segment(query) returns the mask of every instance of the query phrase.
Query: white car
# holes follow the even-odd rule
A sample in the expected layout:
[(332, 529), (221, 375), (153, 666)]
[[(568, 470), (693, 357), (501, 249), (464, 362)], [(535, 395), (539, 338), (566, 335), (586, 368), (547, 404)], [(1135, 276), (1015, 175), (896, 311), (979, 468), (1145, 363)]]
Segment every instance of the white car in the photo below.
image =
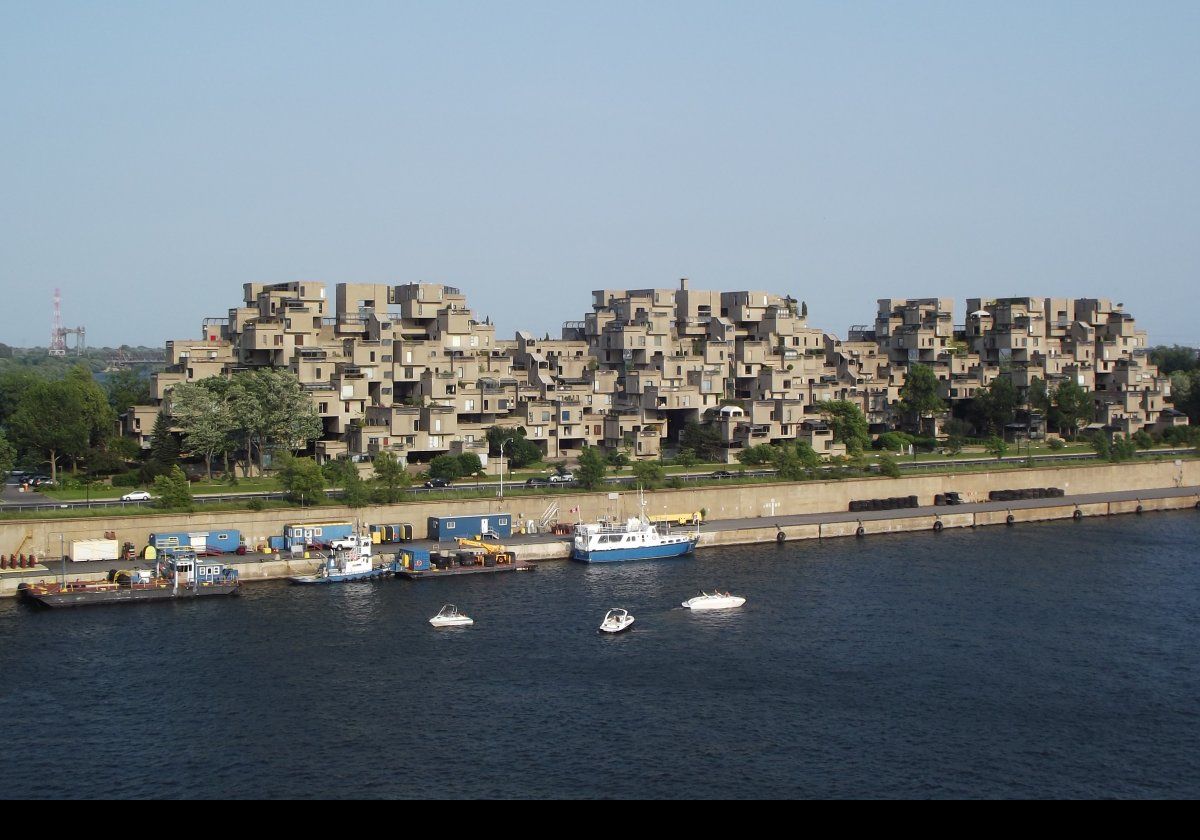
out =
[(566, 483), (575, 482), (575, 477), (570, 472), (559, 475), (557, 474), (549, 476), (549, 481), (552, 483)]
[(121, 497), (121, 501), (125, 502), (130, 501), (149, 501), (152, 497), (148, 491), (142, 490), (138, 490), (126, 494)]

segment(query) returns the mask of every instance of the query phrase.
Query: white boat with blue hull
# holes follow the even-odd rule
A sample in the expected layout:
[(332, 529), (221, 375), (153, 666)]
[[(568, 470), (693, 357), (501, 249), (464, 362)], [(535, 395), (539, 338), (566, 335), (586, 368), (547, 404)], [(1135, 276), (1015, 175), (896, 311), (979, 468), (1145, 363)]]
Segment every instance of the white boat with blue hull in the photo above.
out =
[[(662, 524), (656, 525), (648, 520), (644, 513), (639, 517), (630, 517), (624, 524), (602, 523), (580, 524), (576, 526), (572, 547), (571, 559), (588, 563), (602, 563), (677, 558), (693, 553), (699, 538), (699, 529), (692, 533), (671, 533), (669, 526)], [(644, 509), (644, 500), (640, 503)]]
[(387, 573), (387, 569), (374, 567), (371, 555), (361, 556), (354, 552), (342, 552), (326, 560), (313, 575), (290, 577), (294, 584), (313, 585), (366, 580), (382, 577)]

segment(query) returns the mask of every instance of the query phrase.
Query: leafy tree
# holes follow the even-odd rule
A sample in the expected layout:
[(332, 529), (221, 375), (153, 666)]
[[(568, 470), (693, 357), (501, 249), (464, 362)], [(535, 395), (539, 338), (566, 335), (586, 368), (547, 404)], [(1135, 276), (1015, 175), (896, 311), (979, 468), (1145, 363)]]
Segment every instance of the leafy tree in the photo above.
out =
[(189, 511), (193, 510), (193, 498), (190, 484), (185, 474), (179, 465), (174, 465), (168, 473), (156, 476), (154, 480), (154, 489), (159, 498), (155, 504), (162, 509)]
[(1148, 450), (1153, 448), (1154, 441), (1151, 435), (1144, 430), (1140, 430), (1132, 436), (1133, 441), (1138, 449)]
[(1029, 405), (1032, 410), (1040, 412), (1044, 415), (1048, 414), (1052, 406), (1052, 400), (1045, 380), (1039, 377), (1033, 377), (1028, 390), (1027, 400)]
[(15, 466), (17, 453), (15, 448), (10, 444), (2, 429), (0, 432), (0, 481), (6, 480), (9, 474)]
[(347, 462), (351, 467), (351, 471), (347, 472), (342, 482), (342, 501), (351, 508), (360, 508), (366, 506), (371, 501), (371, 493), (358, 471), (351, 462)]
[(749, 466), (759, 466), (772, 463), (776, 455), (776, 448), (768, 444), (759, 444), (759, 445), (748, 447), (738, 452), (736, 456), (738, 461)]
[(523, 436), (516, 439), (505, 448), (508, 455), (508, 463), (512, 469), (521, 469), (537, 463), (542, 459), (542, 451), (537, 445)]
[(64, 381), (40, 381), (25, 389), (15, 410), (8, 420), (8, 428), (19, 447), (45, 457), (50, 465), (51, 480), (57, 482), (58, 461), (63, 457), (78, 458), (87, 450), (91, 428), (79, 389)]
[(1075, 438), (1079, 426), (1094, 417), (1094, 405), (1092, 395), (1073, 380), (1068, 378), (1056, 388), (1054, 394), (1054, 401), (1060, 423), (1070, 431), (1072, 439)]
[(597, 488), (603, 483), (607, 470), (607, 460), (598, 448), (591, 447), (585, 447), (579, 457), (579, 463), (576, 473), (576, 477), (581, 487), (590, 490)]
[(171, 402), (172, 412), (183, 434), (183, 443), (191, 453), (202, 455), (205, 461), (207, 478), (211, 480), (213, 459), (220, 455), (228, 455), (234, 447), (234, 435), (236, 431), (229, 381), (218, 377), (213, 377), (194, 383), (181, 383), (171, 390)]
[(1018, 400), (1017, 390), (1008, 377), (1002, 376), (996, 378), (988, 387), (979, 391), (973, 401), (969, 412), (980, 430), (994, 434), (1002, 434), (1006, 425), (1014, 421)]
[(99, 447), (114, 433), (117, 417), (108, 401), (108, 395), (94, 379), (90, 370), (82, 365), (75, 365), (68, 371), (64, 381), (67, 385), (77, 391), (85, 421), (88, 425), (88, 446)]
[(458, 456), (460, 473), (464, 477), (476, 475), (483, 472), (483, 467), (480, 457), (474, 453), (467, 452)]
[(290, 500), (305, 505), (321, 504), (325, 496), (325, 480), (320, 466), (310, 458), (299, 458), (286, 454), (282, 459), (282, 466), (278, 475), (281, 486)]
[(679, 437), (679, 444), (681, 449), (691, 449), (697, 457), (706, 462), (721, 460), (724, 449), (719, 431), (711, 424), (702, 425), (694, 421), (689, 421), (681, 431)]
[(1008, 452), (1008, 445), (1001, 437), (995, 436), (991, 436), (985, 443), (985, 451), (989, 454), (999, 459), (1003, 458)]
[(652, 461), (637, 461), (632, 466), (632, 474), (638, 482), (647, 489), (652, 489), (660, 487), (665, 477), (665, 471), (660, 463)]
[(265, 464), (265, 452), (273, 448), (289, 452), (305, 448), (309, 442), (319, 437), (323, 430), (322, 422), (311, 400), (304, 391), (296, 375), (283, 369), (263, 368), (235, 374), (231, 388), (231, 402), (235, 425), (244, 436), (248, 465), (251, 460), (251, 453), (257, 451), (260, 472)]
[(331, 485), (344, 488), (346, 484), (358, 476), (358, 471), (353, 462), (346, 458), (336, 458), (328, 461), (321, 466), (322, 473), (328, 485)]
[(845, 444), (850, 455), (860, 454), (870, 444), (869, 425), (867, 419), (858, 405), (848, 400), (826, 400), (816, 405), (833, 432), (834, 440)]
[(430, 462), (428, 470), (429, 477), (451, 481), (463, 477), (461, 462), (457, 456), (446, 454), (434, 457)]
[(676, 455), (674, 459), (675, 464), (684, 468), (689, 469), (696, 466), (699, 462), (695, 452), (690, 449), (682, 449)]
[(629, 455), (624, 449), (614, 449), (607, 454), (605, 458), (606, 462), (611, 466), (618, 469), (628, 466), (632, 461)]
[(820, 457), (806, 441), (796, 441), (794, 445), (783, 445), (776, 448), (773, 462), (779, 478), (786, 481), (797, 481), (814, 477), (820, 466)]
[(109, 375), (104, 385), (109, 404), (117, 416), (123, 415), (133, 405), (148, 405), (151, 399), (149, 378), (135, 368), (123, 368)]
[(1169, 375), (1177, 371), (1191, 371), (1200, 369), (1200, 357), (1196, 348), (1177, 345), (1171, 346), (1156, 346), (1149, 351), (1150, 362), (1159, 368), (1160, 374)]
[(26, 391), (34, 385), (45, 383), (45, 379), (32, 371), (21, 369), (9, 369), (0, 374), (0, 426), (6, 426), (19, 404)]
[(909, 367), (905, 378), (905, 382), (900, 391), (901, 400), (897, 407), (900, 414), (904, 415), (915, 416), (918, 426), (923, 418), (944, 412), (947, 408), (938, 395), (938, 381), (934, 370), (927, 365), (914, 364)]
[(901, 471), (895, 459), (888, 455), (881, 455), (878, 461), (881, 474), (891, 478), (901, 478)]
[(405, 490), (411, 485), (411, 477), (401, 462), (392, 452), (384, 451), (377, 454), (374, 459), (373, 464), (375, 479), (381, 486), (383, 500), (388, 503), (393, 503), (399, 500)]

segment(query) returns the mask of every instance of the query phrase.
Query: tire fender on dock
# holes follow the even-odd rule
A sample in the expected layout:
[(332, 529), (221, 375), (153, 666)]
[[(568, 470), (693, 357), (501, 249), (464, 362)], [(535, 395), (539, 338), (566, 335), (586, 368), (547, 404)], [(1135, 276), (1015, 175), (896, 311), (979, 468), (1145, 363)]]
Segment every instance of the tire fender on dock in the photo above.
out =
[(936, 534), (942, 532), (944, 525), (940, 519), (937, 519), (933, 524), (933, 530)]
[(1076, 508), (1072, 515), (1072, 520), (1078, 521), (1083, 518), (1083, 514), (1080, 509)]

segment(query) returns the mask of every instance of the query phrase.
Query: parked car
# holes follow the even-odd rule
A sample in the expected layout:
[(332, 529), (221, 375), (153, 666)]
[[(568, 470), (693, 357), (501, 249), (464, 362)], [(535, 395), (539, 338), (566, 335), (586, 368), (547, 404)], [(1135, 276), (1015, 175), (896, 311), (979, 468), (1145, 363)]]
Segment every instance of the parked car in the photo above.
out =
[(567, 473), (551, 475), (549, 478), (549, 483), (565, 483), (574, 482), (575, 478), (571, 472), (565, 472)]
[(526, 487), (533, 487), (548, 486), (552, 483), (550, 479), (539, 477), (533, 477), (528, 479), (525, 483)]
[(152, 497), (148, 491), (142, 490), (137, 490), (125, 494), (121, 497), (121, 501), (149, 501)]
[(725, 470), (714, 471), (711, 475), (711, 478), (716, 479), (726, 479), (735, 477), (732, 472)]
[(424, 487), (429, 489), (444, 488), (451, 486), (451, 481), (443, 478), (431, 478), (424, 483)]

